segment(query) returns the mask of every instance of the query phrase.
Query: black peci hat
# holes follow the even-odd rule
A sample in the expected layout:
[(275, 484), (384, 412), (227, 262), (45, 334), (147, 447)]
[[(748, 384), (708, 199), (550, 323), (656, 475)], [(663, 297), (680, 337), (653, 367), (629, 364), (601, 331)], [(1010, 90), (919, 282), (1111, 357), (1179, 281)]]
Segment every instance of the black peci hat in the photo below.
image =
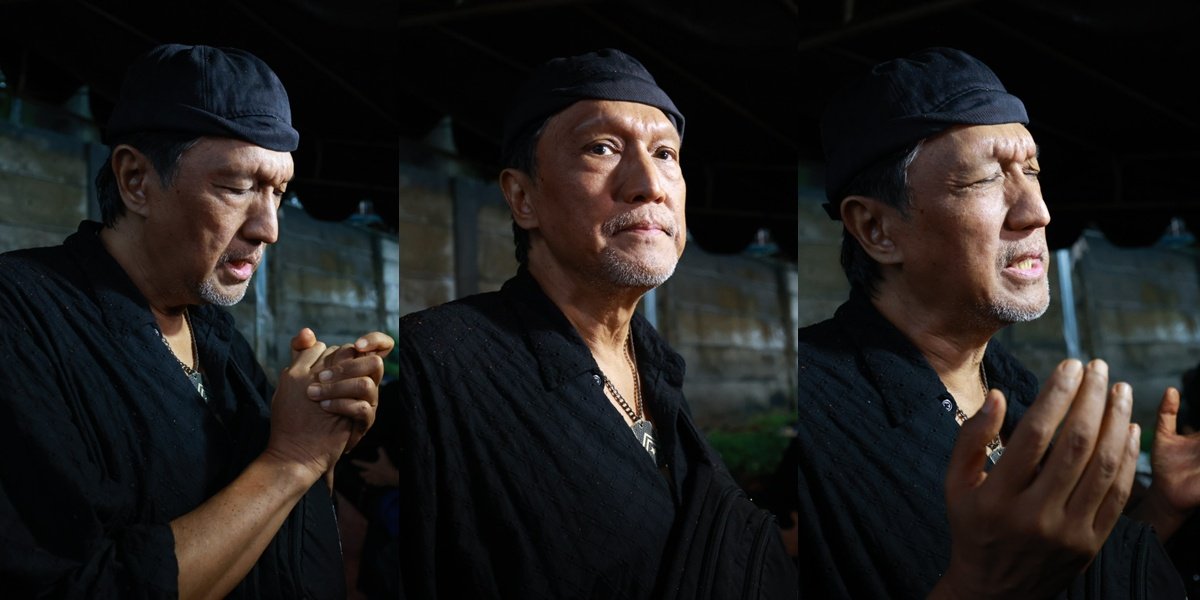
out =
[(833, 98), (822, 118), (820, 126), (826, 166), (826, 211), (833, 220), (840, 220), (840, 205), (845, 187), (862, 171), (876, 162), (936, 133), (955, 125), (990, 125), (1008, 123), (1029, 123), (1022, 100), (1010, 94), (988, 66), (965, 52), (950, 48), (934, 47), (879, 64), (844, 88)]
[(619, 50), (608, 48), (575, 56), (554, 58), (540, 65), (517, 90), (509, 103), (504, 122), (502, 146), (502, 157), (510, 156), (514, 142), (532, 129), (538, 127), (548, 118), (581, 100), (592, 99), (636, 102), (658, 108), (663, 111), (683, 138), (684, 118), (668, 95), (658, 85), (653, 77), (638, 60)]
[(298, 147), (299, 134), (291, 125), (291, 109), (286, 91), (276, 75), (262, 60), (245, 50), (197, 45), (166, 44), (153, 48), (129, 67), (117, 101), (103, 135), (103, 141), (110, 146), (127, 134), (146, 131), (180, 132), (199, 135), (238, 138), (274, 151), (291, 152)]

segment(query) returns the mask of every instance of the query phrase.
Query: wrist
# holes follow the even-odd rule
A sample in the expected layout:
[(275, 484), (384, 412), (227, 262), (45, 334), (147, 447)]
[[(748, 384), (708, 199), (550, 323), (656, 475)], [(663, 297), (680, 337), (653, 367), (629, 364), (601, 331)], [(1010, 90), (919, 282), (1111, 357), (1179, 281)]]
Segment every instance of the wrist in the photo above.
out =
[(293, 486), (306, 490), (318, 480), (322, 478), (328, 469), (322, 468), (311, 460), (298, 459), (271, 445), (254, 461), (269, 472), (285, 486)]
[(1130, 516), (1135, 519), (1151, 525), (1154, 529), (1160, 540), (1165, 542), (1186, 521), (1193, 511), (1193, 509), (1180, 508), (1173, 506), (1157, 484), (1152, 483), (1141, 500), (1130, 512)]

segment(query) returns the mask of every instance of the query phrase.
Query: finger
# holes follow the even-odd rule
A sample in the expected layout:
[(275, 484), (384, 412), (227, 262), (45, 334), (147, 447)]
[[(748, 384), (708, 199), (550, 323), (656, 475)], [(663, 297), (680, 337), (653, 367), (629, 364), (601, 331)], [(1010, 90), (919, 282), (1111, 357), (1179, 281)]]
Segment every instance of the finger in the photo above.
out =
[(313, 345), (317, 340), (315, 333), (312, 329), (305, 327), (300, 330), (291, 340), (291, 359), (294, 361), (299, 352)]
[(356, 350), (361, 353), (372, 353), (378, 356), (383, 357), (390, 353), (395, 344), (394, 340), (389, 336), (381, 332), (375, 331), (367, 334), (357, 339), (354, 345)]
[(1032, 487), (1032, 492), (1058, 506), (1065, 506), (1067, 500), (1076, 488), (1083, 472), (1089, 463), (1096, 445), (1109, 404), (1107, 364), (1101, 360), (1092, 360), (1085, 369), (1083, 378), (1070, 409), (1043, 468)]
[(376, 383), (369, 377), (359, 376), (347, 379), (334, 380), (327, 383), (313, 383), (308, 386), (307, 393), (310, 399), (315, 400), (338, 399), (347, 399), (367, 401), (373, 408), (376, 404), (378, 399), (378, 389)]
[(1168, 387), (1164, 394), (1159, 408), (1156, 429), (1156, 439), (1167, 439), (1177, 434), (1177, 422), (1180, 405), (1180, 395), (1178, 390), (1173, 387)]
[(294, 375), (302, 375), (307, 374), (314, 364), (318, 362), (326, 347), (323, 342), (317, 341), (309, 347), (298, 352), (293, 352), (294, 357), (291, 365), (287, 370)]
[(1136, 467), (1140, 449), (1140, 426), (1135, 423), (1129, 425), (1124, 460), (1111, 488), (1096, 513), (1093, 530), (1097, 536), (1107, 537), (1119, 517), (1123, 512), (1129, 498), (1136, 472)]
[(1081, 383), (1083, 375), (1083, 367), (1079, 360), (1070, 359), (1060, 362), (1047, 381), (1037, 399), (1024, 415), (1010, 437), (1006, 446), (1004, 457), (991, 472), (989, 477), (1005, 487), (1016, 486), (1012, 489), (1023, 489), (1032, 481), (1059, 424), (1069, 408)]
[(369, 427), (373, 423), (375, 414), (375, 407), (364, 400), (356, 400), (344, 398), (325, 400), (320, 402), (321, 408), (327, 412), (345, 417), (356, 422), (357, 426), (351, 428), (352, 432), (356, 432), (364, 426)]
[(980, 411), (961, 426), (948, 466), (945, 484), (945, 492), (948, 499), (956, 497), (979, 486), (989, 476), (983, 471), (987, 460), (987, 445), (999, 433), (1006, 410), (1006, 401), (1003, 393), (998, 390), (990, 390)]
[(1090, 458), (1079, 482), (1068, 500), (1067, 509), (1069, 513), (1078, 515), (1095, 514), (1098, 508), (1107, 495), (1119, 473), (1128, 450), (1129, 421), (1132, 402), (1132, 391), (1127, 383), (1117, 383), (1112, 388), (1102, 430)]
[(383, 360), (377, 355), (369, 354), (342, 361), (319, 372), (318, 379), (321, 383), (331, 383), (341, 380), (359, 377), (367, 377), (371, 379), (378, 385), (383, 373)]
[(360, 356), (358, 352), (352, 344), (343, 344), (334, 348), (334, 352), (328, 354), (324, 359), (324, 367), (328, 369), (343, 361), (352, 360)]

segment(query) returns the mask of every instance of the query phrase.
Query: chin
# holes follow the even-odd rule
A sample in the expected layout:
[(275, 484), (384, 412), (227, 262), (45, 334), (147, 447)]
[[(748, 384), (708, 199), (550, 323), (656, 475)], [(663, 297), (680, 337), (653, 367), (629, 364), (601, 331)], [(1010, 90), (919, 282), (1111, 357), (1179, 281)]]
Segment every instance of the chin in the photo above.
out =
[(233, 286), (225, 286), (214, 282), (211, 278), (204, 281), (200, 286), (198, 290), (198, 294), (204, 303), (222, 306), (233, 306), (242, 300), (249, 286), (249, 280)]

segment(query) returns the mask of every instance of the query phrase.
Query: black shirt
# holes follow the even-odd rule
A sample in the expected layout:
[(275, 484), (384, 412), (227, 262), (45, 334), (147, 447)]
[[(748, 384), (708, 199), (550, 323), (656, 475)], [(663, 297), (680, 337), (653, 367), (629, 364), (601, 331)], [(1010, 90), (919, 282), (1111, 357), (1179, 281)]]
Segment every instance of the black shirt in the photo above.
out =
[[(949, 563), (951, 538), (944, 497), (944, 475), (959, 428), (954, 416), (957, 406), (931, 365), (914, 345), (876, 310), (865, 295), (855, 291), (830, 320), (799, 330), (799, 408), (800, 565), (803, 590), (821, 598), (924, 598), (944, 573)], [(1090, 570), (1072, 585), (1069, 597), (1129, 597), (1129, 589), (1171, 590), (1169, 595), (1143, 597), (1183, 597), (1177, 581), (1157, 579), (1169, 565), (1150, 527), (1122, 518)], [(1038, 392), (1038, 380), (995, 341), (991, 341), (983, 359), (989, 385), (1005, 394), (1008, 407), (1001, 435), (1007, 437)], [(1149, 563), (1150, 574), (1135, 572), (1134, 555)]]
[[(177, 596), (177, 566), (169, 521), (193, 510), (228, 484), (264, 449), (269, 431), (269, 407), (273, 391), (246, 340), (238, 334), (228, 313), (209, 305), (189, 308), (210, 402), (200, 397), (161, 338), (146, 300), (98, 240), (99, 223), (85, 222), (60, 246), (0, 254), (0, 456), (0, 586), (9, 597), (168, 598)], [(329, 491), (321, 480), (300, 501), (250, 573), (230, 598), (339, 598), (345, 595), (338, 537)]]
[[(498, 292), (482, 294), (402, 317), (399, 332), (401, 431), (401, 580), (408, 598), (657, 598), (692, 593), (692, 582), (679, 580), (700, 577), (699, 558), (709, 537), (693, 526), (713, 516), (698, 504), (737, 487), (725, 471), (709, 467), (717, 462), (692, 425), (681, 390), (685, 365), (640, 315), (633, 316), (632, 329), (645, 406), (656, 426), (658, 465), (643, 448), (605, 396), (598, 368), (582, 338), (524, 269)], [(764, 555), (786, 559), (773, 520), (763, 535)], [(791, 592), (776, 597), (794, 598), (795, 570), (790, 571)], [(750, 506), (743, 496), (722, 506)], [(709, 560), (722, 558), (716, 551), (707, 553)]]

